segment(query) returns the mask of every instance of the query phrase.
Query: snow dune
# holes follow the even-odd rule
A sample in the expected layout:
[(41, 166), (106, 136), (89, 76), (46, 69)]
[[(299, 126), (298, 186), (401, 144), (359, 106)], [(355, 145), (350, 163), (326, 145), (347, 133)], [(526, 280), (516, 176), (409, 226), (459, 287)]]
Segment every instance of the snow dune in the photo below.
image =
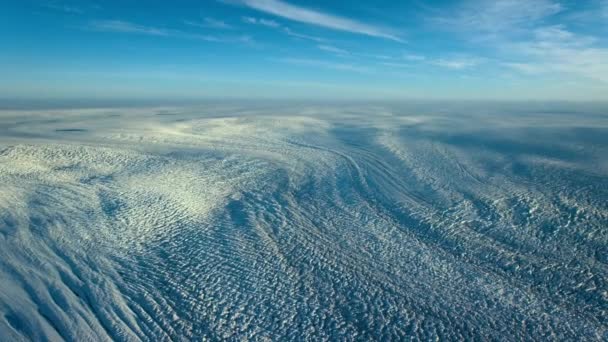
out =
[(452, 104), (438, 103), (401, 105), (280, 105), (246, 104), (177, 108), (105, 109), (0, 112), (0, 340), (188, 340), (192, 339), (313, 340), (480, 339), (488, 340), (569, 339), (608, 339), (608, 111), (600, 106), (573, 105), (567, 110), (549, 105)]

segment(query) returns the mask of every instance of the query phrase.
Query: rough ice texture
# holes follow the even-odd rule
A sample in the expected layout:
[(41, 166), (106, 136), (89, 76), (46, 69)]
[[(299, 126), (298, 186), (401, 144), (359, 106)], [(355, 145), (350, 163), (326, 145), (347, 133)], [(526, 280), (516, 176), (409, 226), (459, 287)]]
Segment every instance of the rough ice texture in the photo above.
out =
[(0, 113), (0, 340), (154, 340), (396, 340), (410, 338), (417, 340), (608, 340), (608, 112), (604, 106), (543, 104), (520, 105), (439, 103), (432, 105), (212, 105), (196, 108), (5, 111)]

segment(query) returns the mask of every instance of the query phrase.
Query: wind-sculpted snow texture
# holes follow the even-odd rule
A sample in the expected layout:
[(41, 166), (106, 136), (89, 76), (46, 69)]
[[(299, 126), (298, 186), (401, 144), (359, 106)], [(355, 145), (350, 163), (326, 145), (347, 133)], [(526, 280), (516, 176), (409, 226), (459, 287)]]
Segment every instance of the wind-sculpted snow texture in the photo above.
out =
[(5, 111), (0, 114), (0, 341), (36, 340), (117, 341), (222, 340), (608, 340), (608, 111), (602, 105), (443, 103), (431, 104), (341, 105), (264, 104), (212, 104), (195, 108)]

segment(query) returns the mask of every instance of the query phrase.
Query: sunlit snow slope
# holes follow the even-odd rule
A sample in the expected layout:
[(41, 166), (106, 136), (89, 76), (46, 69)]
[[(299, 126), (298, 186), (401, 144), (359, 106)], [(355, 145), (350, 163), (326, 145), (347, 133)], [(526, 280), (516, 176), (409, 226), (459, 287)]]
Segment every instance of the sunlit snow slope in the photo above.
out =
[(37, 340), (225, 340), (360, 340), (437, 339), (520, 340), (537, 339), (608, 340), (608, 108), (596, 105), (441, 103), (432, 104), (380, 105), (216, 104), (192, 108), (7, 111), (0, 112), (0, 341)]

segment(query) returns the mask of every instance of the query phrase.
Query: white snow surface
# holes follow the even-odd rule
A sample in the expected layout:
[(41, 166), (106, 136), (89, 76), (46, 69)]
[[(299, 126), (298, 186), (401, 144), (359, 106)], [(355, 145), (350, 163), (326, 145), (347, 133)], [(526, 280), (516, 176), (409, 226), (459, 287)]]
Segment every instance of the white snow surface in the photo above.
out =
[(281, 340), (608, 340), (608, 111), (606, 106), (518, 104), (253, 104), (209, 104), (190, 108), (129, 108), (53, 110), (5, 110), (0, 112), (0, 341), (52, 340), (82, 341)]

